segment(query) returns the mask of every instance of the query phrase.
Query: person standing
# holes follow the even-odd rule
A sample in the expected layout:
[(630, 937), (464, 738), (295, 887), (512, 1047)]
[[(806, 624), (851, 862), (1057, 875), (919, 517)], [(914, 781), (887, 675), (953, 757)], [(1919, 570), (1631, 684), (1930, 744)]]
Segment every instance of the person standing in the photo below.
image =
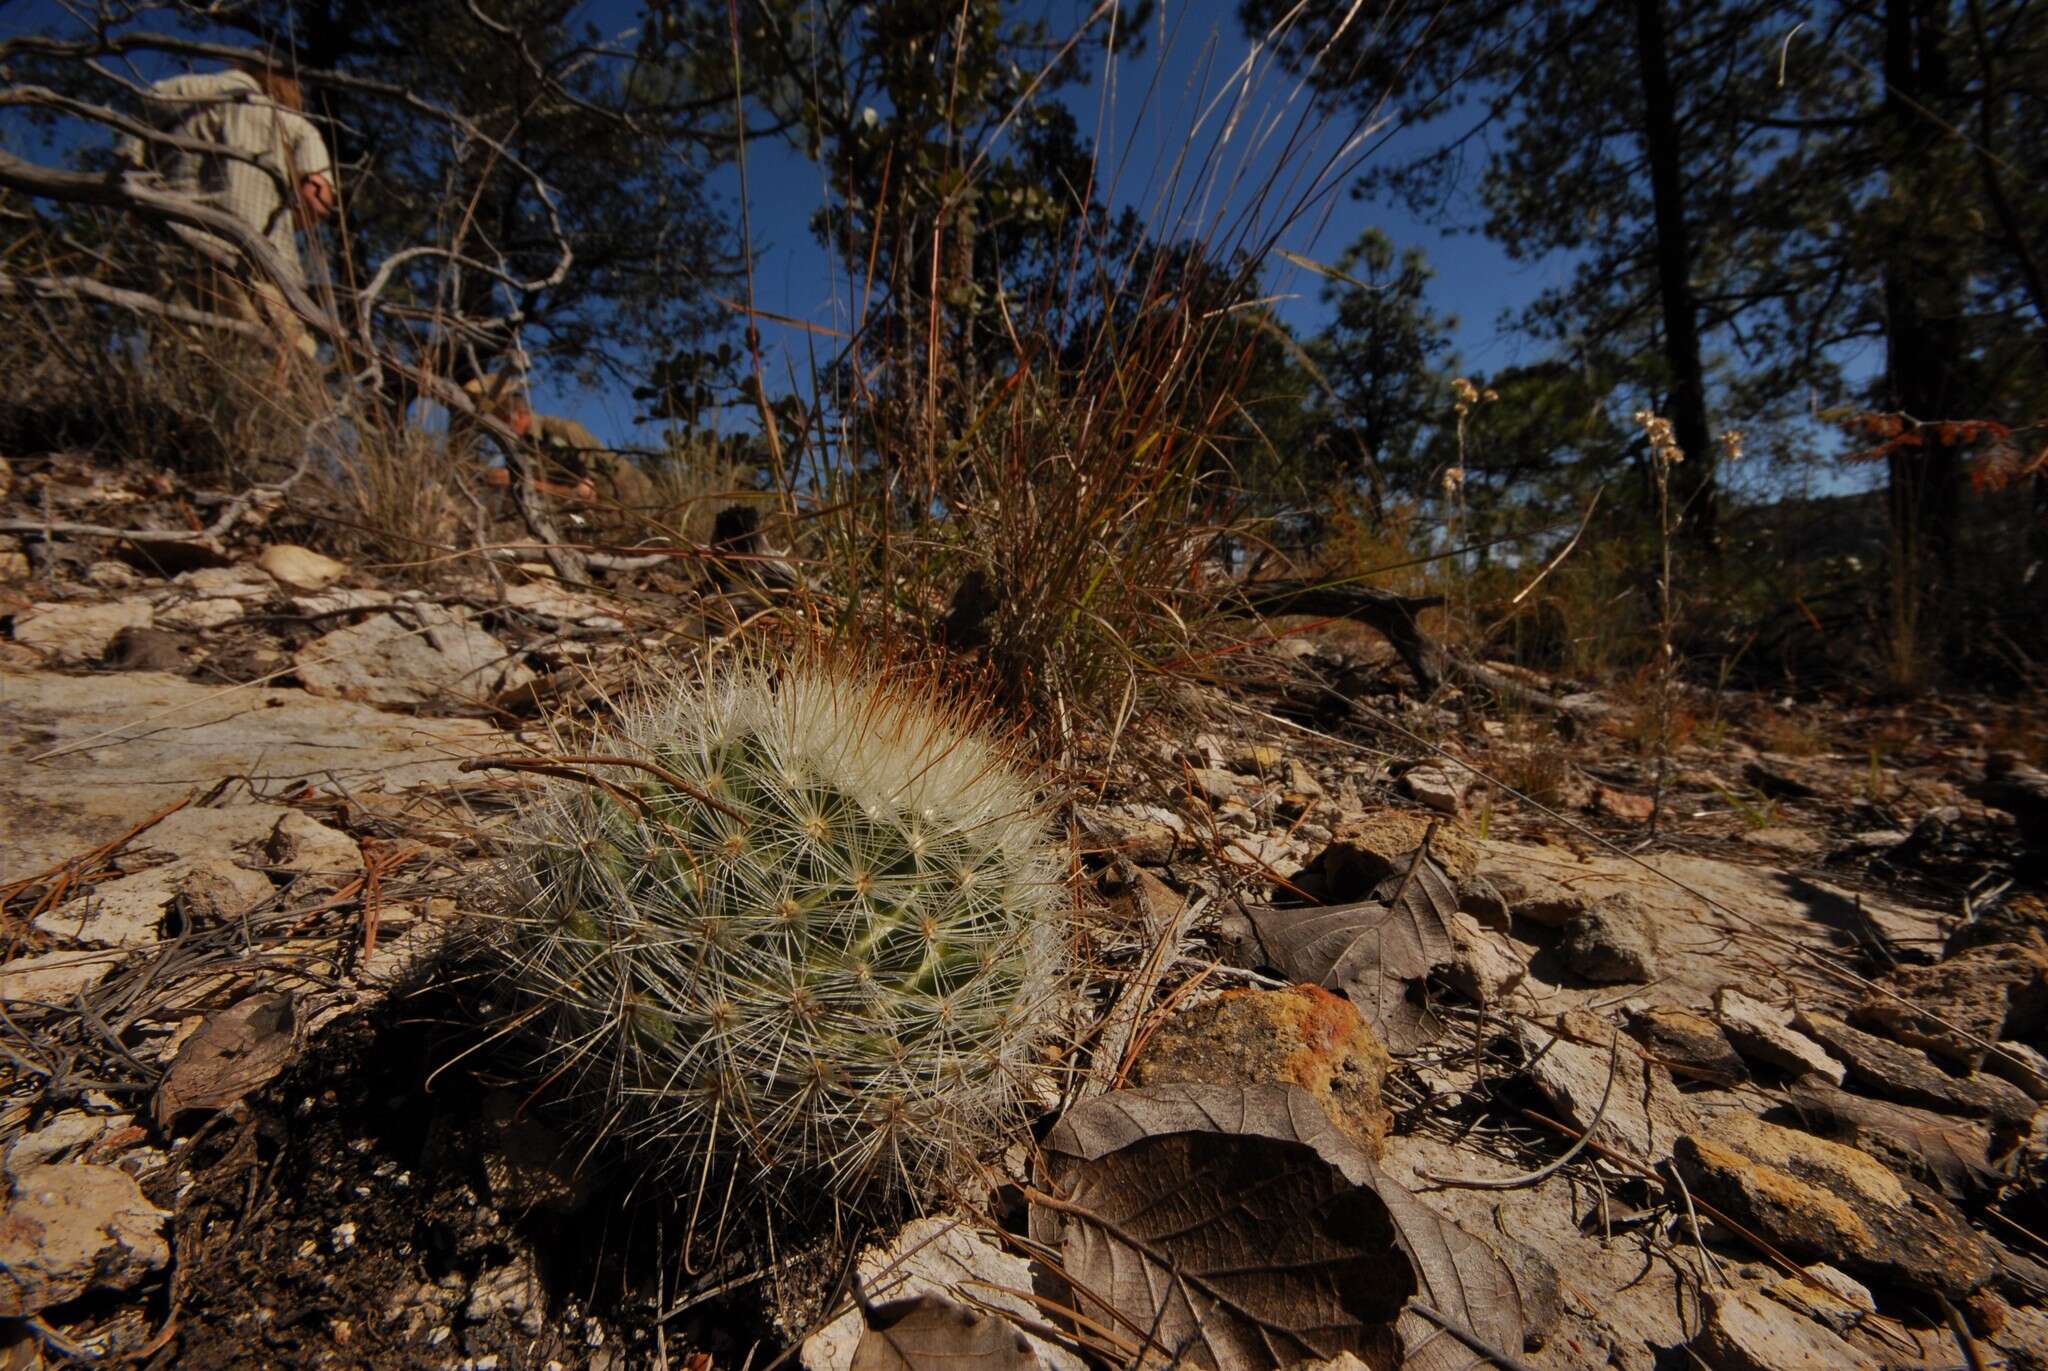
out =
[[(300, 84), (278, 67), (254, 62), (219, 72), (181, 75), (154, 83), (144, 101), (144, 116), (150, 126), (178, 142), (128, 139), (124, 151), (131, 163), (158, 171), (170, 189), (233, 216), (270, 242), (291, 285), (305, 287), (307, 270), (296, 238), (339, 208), (330, 156), (318, 130), (305, 115)], [(296, 354), (310, 361), (318, 354), (316, 341), (275, 283), (251, 271), (239, 252), (215, 234), (181, 225), (174, 229), (198, 254), (180, 289), (200, 308), (266, 327), (278, 340), (282, 360)]]

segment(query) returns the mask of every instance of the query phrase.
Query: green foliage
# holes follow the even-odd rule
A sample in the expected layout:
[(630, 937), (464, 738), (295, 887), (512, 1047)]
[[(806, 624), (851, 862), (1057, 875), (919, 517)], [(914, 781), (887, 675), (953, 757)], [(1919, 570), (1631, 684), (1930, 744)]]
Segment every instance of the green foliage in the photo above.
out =
[(909, 688), (811, 665), (776, 673), (753, 661), (663, 692), (606, 745), (643, 766), (606, 768), (605, 787), (566, 792), (541, 811), (509, 865), (509, 898), (498, 947), (520, 1018), (536, 1014), (537, 1072), (570, 1074), (593, 1127), (620, 1135), (647, 1166), (691, 1179), (725, 1168), (765, 1192), (822, 1180), (836, 1196), (927, 1190), (958, 1160), (1015, 1122), (1061, 979), (1060, 872), (1049, 860), (1030, 784), (961, 718)]

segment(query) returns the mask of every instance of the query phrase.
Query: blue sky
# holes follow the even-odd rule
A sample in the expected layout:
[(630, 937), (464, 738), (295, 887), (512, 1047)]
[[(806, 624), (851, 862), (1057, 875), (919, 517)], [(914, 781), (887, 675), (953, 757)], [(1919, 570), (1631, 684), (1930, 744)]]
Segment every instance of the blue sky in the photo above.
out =
[[(1308, 102), (1293, 79), (1267, 62), (1248, 83), (1230, 79), (1253, 48), (1237, 22), (1234, 4), (1216, 0), (1177, 5), (1168, 0), (1153, 19), (1143, 52), (1062, 93), (1087, 135), (1097, 139), (1104, 185), (1115, 185), (1112, 208), (1133, 207), (1156, 223), (1158, 185), (1183, 148), (1211, 148), (1229, 110), (1213, 108), (1220, 93), (1248, 91), (1223, 163), (1234, 170), (1244, 161), (1240, 185), (1307, 170), (1327, 160), (1352, 131), (1332, 123), (1298, 166), (1274, 167), (1272, 150)], [(1568, 272), (1568, 262), (1516, 264), (1481, 235), (1446, 233), (1393, 207), (1357, 202), (1341, 184), (1281, 240), (1285, 248), (1315, 261), (1332, 262), (1361, 232), (1379, 226), (1401, 247), (1421, 246), (1437, 271), (1430, 302), (1437, 311), (1458, 317), (1455, 347), (1467, 366), (1489, 372), (1526, 358), (1533, 345), (1501, 327), (1501, 315), (1518, 309)], [(848, 292), (807, 226), (825, 197), (820, 169), (787, 145), (761, 142), (749, 148), (746, 183), (752, 218), (757, 308), (829, 326), (846, 322)], [(1276, 259), (1269, 270), (1267, 287), (1284, 297), (1276, 307), (1297, 330), (1313, 332), (1328, 315), (1317, 298), (1320, 277)], [(573, 413), (602, 435), (634, 431), (631, 398), (617, 394), (568, 393), (542, 386), (539, 398)], [(1431, 147), (1441, 130), (1394, 132), (1377, 155), (1397, 158)], [(764, 326), (766, 344), (792, 350), (796, 370), (803, 373), (808, 342), (801, 331)], [(720, 170), (712, 185), (737, 212), (742, 180), (734, 165)], [(1056, 0), (1045, 9), (1055, 31), (1068, 32), (1086, 9)], [(1242, 209), (1243, 195), (1220, 190), (1206, 200), (1211, 215), (1226, 218)], [(629, 24), (630, 5), (593, 6), (591, 21), (602, 23), (616, 12)], [(1244, 131), (1271, 121), (1281, 128), (1260, 146)]]

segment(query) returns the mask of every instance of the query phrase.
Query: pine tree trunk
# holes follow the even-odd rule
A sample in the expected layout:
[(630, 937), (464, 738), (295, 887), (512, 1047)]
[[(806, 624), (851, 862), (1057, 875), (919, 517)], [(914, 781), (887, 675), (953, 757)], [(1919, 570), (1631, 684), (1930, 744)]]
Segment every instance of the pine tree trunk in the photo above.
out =
[[(1958, 254), (1928, 230), (1936, 224), (1934, 160), (1943, 131), (1932, 116), (1948, 96), (1945, 66), (1940, 50), (1947, 7), (1943, 0), (1888, 0), (1885, 8), (1884, 115), (1891, 137), (1889, 242), (1883, 259), (1886, 342), (1885, 395), (1887, 405), (1924, 425), (1969, 416), (1956, 411), (1967, 399), (1959, 368), (1963, 352)], [(1919, 625), (1924, 646), (1953, 637), (1959, 627), (1952, 606), (1961, 475), (1961, 452), (1940, 441), (1937, 430), (1921, 428), (1921, 445), (1902, 449), (1888, 459), (1888, 505), (1897, 570), (1895, 620), (1902, 625)]]
[(1685, 209), (1682, 158), (1674, 88), (1669, 67), (1663, 0), (1635, 0), (1638, 66), (1643, 98), (1643, 130), (1652, 187), (1656, 257), (1663, 328), (1663, 350), (1671, 384), (1668, 417), (1686, 461), (1673, 475), (1685, 529), (1694, 545), (1714, 554), (1719, 545), (1718, 506), (1715, 467), (1718, 456), (1710, 436), (1698, 323), (1698, 306), (1692, 284), (1692, 251)]

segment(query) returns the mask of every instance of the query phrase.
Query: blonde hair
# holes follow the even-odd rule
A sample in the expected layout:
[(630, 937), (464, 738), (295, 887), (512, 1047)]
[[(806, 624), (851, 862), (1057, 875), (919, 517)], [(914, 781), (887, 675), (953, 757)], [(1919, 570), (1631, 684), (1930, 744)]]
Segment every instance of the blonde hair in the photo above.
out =
[(245, 59), (234, 62), (234, 67), (255, 79), (268, 99), (281, 108), (302, 113), (304, 109), (304, 97), (300, 82), (282, 68), (267, 60)]

